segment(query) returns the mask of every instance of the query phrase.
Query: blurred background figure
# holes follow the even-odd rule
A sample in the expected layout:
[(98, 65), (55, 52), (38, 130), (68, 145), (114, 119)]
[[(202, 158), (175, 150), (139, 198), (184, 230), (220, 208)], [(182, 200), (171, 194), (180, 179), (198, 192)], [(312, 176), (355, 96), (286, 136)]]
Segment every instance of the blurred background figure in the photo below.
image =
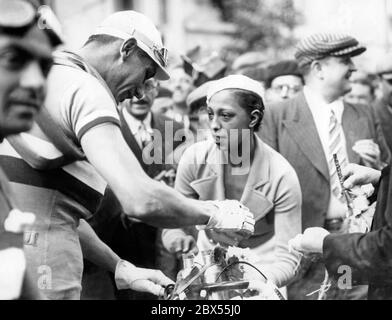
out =
[(231, 68), (231, 74), (243, 74), (247, 71), (251, 69), (256, 68), (259, 66), (265, 66), (267, 62), (267, 58), (266, 57), (262, 52), (257, 51), (253, 51), (251, 52), (247, 52), (237, 57), (233, 62)]
[(241, 74), (259, 82), (263, 87), (265, 90), (266, 88), (266, 82), (268, 78), (268, 74), (267, 67), (263, 65), (265, 64), (261, 64), (256, 66), (247, 68), (243, 70)]
[(351, 91), (344, 96), (344, 100), (348, 103), (355, 104), (361, 104), (369, 106), (373, 105), (375, 98), (375, 91), (376, 89), (374, 84), (375, 80), (373, 76), (362, 71), (357, 71), (352, 75), (351, 80), (351, 87), (352, 87)]
[(192, 133), (196, 136), (197, 141), (206, 140), (209, 135), (209, 127), (208, 122), (209, 122), (207, 110), (207, 95), (208, 89), (215, 81), (208, 81), (202, 85), (191, 92), (187, 99), (187, 104), (190, 110), (190, 129)]
[(266, 93), (266, 102), (277, 102), (292, 98), (302, 90), (304, 83), (302, 74), (298, 66), (298, 63), (294, 60), (283, 60), (276, 63), (270, 64), (267, 70)]
[(390, 150), (392, 150), (392, 53), (389, 53), (381, 58), (376, 69), (376, 73), (378, 77), (379, 81), (378, 93), (380, 95), (374, 104), (376, 114), (379, 119), (386, 141)]
[(165, 84), (166, 88), (171, 91), (172, 95), (172, 110), (169, 109), (166, 113), (166, 115), (178, 122), (182, 124), (188, 130), (190, 125), (189, 116), (189, 109), (186, 103), (186, 100), (189, 94), (194, 88), (192, 75), (186, 72), (183, 65), (178, 65), (173, 68), (170, 72), (171, 76), (170, 80)]
[(161, 85), (160, 85), (158, 90), (158, 94), (156, 98), (154, 100), (151, 107), (151, 111), (156, 114), (161, 114), (167, 116), (172, 113), (173, 107), (172, 92), (168, 89)]

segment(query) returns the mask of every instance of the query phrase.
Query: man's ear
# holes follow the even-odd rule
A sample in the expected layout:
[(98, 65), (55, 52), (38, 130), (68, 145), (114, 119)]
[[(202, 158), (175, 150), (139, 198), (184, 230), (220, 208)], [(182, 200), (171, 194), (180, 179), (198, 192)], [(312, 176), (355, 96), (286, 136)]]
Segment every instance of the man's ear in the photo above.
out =
[(249, 124), (249, 128), (252, 129), (259, 124), (262, 120), (263, 116), (263, 112), (259, 110), (253, 110), (250, 115), (251, 120)]
[(310, 68), (315, 75), (320, 78), (323, 78), (322, 65), (322, 64), (319, 60), (315, 60), (311, 62)]
[(130, 55), (136, 51), (138, 47), (137, 46), (137, 40), (134, 38), (130, 38), (123, 43), (120, 52), (121, 52), (121, 56), (123, 60), (127, 59)]

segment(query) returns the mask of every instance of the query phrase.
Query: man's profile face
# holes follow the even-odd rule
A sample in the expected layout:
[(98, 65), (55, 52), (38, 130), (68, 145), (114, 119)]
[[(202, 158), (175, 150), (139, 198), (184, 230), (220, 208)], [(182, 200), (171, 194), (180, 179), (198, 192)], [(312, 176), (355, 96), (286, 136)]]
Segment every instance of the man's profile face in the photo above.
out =
[(341, 97), (348, 93), (351, 89), (351, 85), (350, 78), (352, 74), (356, 69), (354, 64), (352, 60), (348, 55), (344, 57), (330, 57), (326, 59), (322, 62), (322, 69), (323, 79), (326, 87), (336, 98)]
[(4, 34), (0, 34), (0, 132), (3, 137), (8, 135), (30, 130), (33, 124), (34, 118), (43, 104), (44, 98), (46, 77), (52, 64), (52, 47), (49, 40), (43, 31), (34, 26), (22, 37), (17, 37)]
[(124, 101), (125, 106), (127, 111), (136, 118), (141, 119), (145, 118), (150, 111), (155, 99), (158, 94), (158, 87), (159, 85), (157, 79), (151, 78), (145, 82), (143, 86), (144, 94), (143, 98), (139, 99), (135, 97), (131, 99)]
[(123, 102), (123, 101), (134, 97), (138, 98), (142, 98), (143, 94), (143, 85), (145, 81), (155, 76), (157, 69), (156, 63), (145, 53), (140, 49), (138, 49), (124, 60), (118, 68), (113, 68), (113, 72), (115, 73), (112, 78), (114, 83), (110, 84), (112, 86), (116, 88), (112, 90), (115, 94), (115, 97), (118, 102)]

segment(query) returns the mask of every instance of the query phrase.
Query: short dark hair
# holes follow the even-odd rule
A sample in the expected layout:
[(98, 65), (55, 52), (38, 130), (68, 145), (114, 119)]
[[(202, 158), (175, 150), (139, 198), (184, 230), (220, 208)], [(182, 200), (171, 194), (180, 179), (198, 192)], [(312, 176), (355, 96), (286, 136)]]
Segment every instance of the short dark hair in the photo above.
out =
[(123, 41), (119, 38), (108, 35), (102, 34), (98, 34), (100, 35), (91, 35), (88, 39), (84, 45), (85, 46), (94, 43), (102, 45), (108, 45), (113, 43)]
[(264, 114), (265, 107), (264, 104), (263, 99), (259, 96), (249, 91), (240, 89), (234, 89), (230, 91), (235, 97), (236, 98), (239, 105), (246, 110), (249, 115), (255, 110), (256, 110), (260, 111), (261, 115), (261, 116), (258, 123), (254, 126), (254, 131), (258, 130), (261, 124)]

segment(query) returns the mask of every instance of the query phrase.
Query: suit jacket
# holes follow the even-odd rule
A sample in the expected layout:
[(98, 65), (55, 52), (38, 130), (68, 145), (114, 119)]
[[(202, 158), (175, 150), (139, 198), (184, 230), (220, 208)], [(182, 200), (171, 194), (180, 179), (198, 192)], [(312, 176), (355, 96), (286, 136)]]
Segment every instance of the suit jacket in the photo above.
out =
[(392, 150), (392, 114), (391, 107), (388, 106), (388, 103), (382, 100), (379, 100), (374, 103), (374, 107), (375, 113), (379, 121), (388, 146), (390, 151)]
[(369, 283), (368, 299), (392, 299), (392, 191), (392, 178), (390, 170), (390, 165), (383, 170), (377, 198), (377, 205), (372, 227), (372, 231), (366, 234), (346, 234), (338, 235), (332, 234), (326, 237), (324, 241), (323, 248), (324, 258), (329, 274), (337, 278), (343, 275), (347, 271), (342, 271), (341, 266), (349, 266), (352, 272), (353, 280), (357, 280), (360, 283)]
[[(305, 96), (302, 92), (292, 99), (287, 101), (267, 106), (262, 127), (259, 133), (263, 140), (284, 156), (296, 171), (300, 182), (302, 193), (302, 224), (303, 228), (318, 226), (323, 226), (328, 208), (330, 195), (330, 182), (328, 165), (312, 114), (306, 101)], [(372, 139), (379, 145), (383, 161), (389, 163), (390, 155), (381, 128), (370, 107), (359, 105), (353, 105), (345, 103), (342, 118), (342, 124), (345, 135), (349, 162), (361, 164), (361, 159), (352, 149), (355, 142), (361, 139)]]
[[(142, 150), (136, 140), (125, 120), (122, 111), (119, 112), (120, 116), (121, 130), (126, 142), (137, 158), (139, 162), (147, 174), (152, 178), (153, 178), (165, 169), (171, 168), (171, 164), (165, 164), (167, 158), (166, 153), (169, 154), (180, 145), (183, 141), (175, 141), (174, 139), (176, 131), (183, 129), (183, 126), (179, 123), (159, 113), (152, 113), (152, 117), (151, 128), (158, 131), (163, 139), (162, 148), (156, 148), (157, 153), (157, 159), (163, 159), (162, 163), (158, 163), (146, 164), (143, 160)], [(168, 137), (165, 136), (165, 128), (167, 129)], [(154, 131), (154, 135), (158, 134)]]
[[(240, 243), (239, 246), (244, 248), (248, 247), (254, 250), (254, 254), (258, 256), (263, 268), (279, 286), (284, 285), (294, 276), (294, 271), (299, 257), (288, 252), (287, 241), (301, 231), (301, 194), (298, 179), (294, 170), (284, 158), (256, 137), (256, 145), (255, 154), (250, 169), (245, 187), (240, 200), (254, 215), (256, 222), (254, 235)], [(224, 175), (224, 166), (220, 160), (221, 152), (213, 141), (205, 141), (194, 144), (186, 150), (179, 164), (175, 188), (185, 196), (202, 200), (225, 200)], [(270, 265), (262, 265), (267, 259)]]

